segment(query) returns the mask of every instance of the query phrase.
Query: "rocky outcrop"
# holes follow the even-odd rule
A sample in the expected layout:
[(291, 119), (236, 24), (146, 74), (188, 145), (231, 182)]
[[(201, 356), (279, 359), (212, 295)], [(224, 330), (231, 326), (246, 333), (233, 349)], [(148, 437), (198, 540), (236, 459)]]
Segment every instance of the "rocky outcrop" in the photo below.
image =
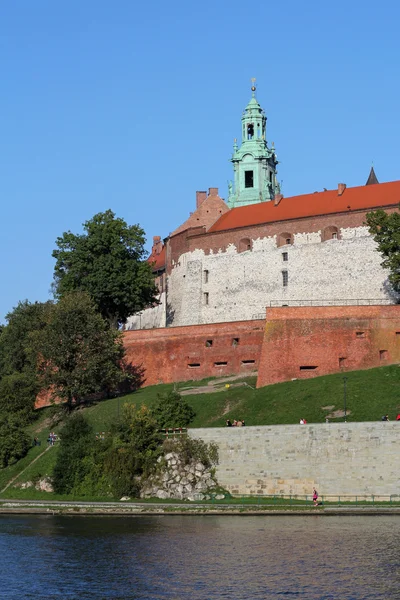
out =
[(216, 493), (215, 498), (220, 499), (224, 498), (224, 494), (216, 494), (217, 484), (213, 471), (197, 460), (185, 463), (176, 452), (170, 452), (164, 456), (158, 459), (158, 468), (157, 473), (147, 480), (142, 487), (141, 497), (146, 498), (173, 499), (196, 501), (206, 499), (210, 499), (212, 493)]

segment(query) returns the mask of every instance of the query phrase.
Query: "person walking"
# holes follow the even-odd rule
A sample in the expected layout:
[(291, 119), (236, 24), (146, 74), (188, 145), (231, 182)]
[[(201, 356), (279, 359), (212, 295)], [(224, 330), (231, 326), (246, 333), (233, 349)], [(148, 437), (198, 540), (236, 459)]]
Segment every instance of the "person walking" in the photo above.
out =
[(314, 506), (318, 506), (318, 493), (316, 489), (317, 488), (313, 488), (313, 496), (312, 494), (313, 502)]

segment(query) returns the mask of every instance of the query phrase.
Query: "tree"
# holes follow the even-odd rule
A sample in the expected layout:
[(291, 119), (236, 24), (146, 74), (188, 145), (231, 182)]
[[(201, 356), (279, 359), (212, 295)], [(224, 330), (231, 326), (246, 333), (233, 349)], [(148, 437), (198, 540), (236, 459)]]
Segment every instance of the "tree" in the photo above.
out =
[(378, 249), (384, 258), (382, 266), (390, 270), (389, 280), (393, 288), (396, 292), (400, 292), (400, 212), (395, 212), (388, 214), (381, 208), (376, 211), (371, 212), (366, 215), (366, 221), (369, 227), (370, 232), (373, 236), (378, 245)]
[(73, 292), (64, 295), (58, 303), (52, 306), (46, 327), (35, 335), (35, 343), (38, 356), (38, 368), (42, 387), (52, 389), (53, 398), (60, 398), (66, 402), (68, 410), (72, 408), (90, 395), (109, 390), (116, 386), (122, 378), (121, 363), (124, 353), (121, 332), (109, 329), (86, 292)]
[(159, 430), (159, 426), (152, 414), (147, 407), (142, 406), (138, 411), (134, 405), (124, 404), (122, 419), (114, 424), (112, 428), (112, 446), (105, 457), (104, 470), (109, 478), (112, 492), (115, 497), (124, 495), (139, 496), (142, 477), (148, 476), (155, 467), (157, 459), (161, 454), (161, 448), (163, 437)]
[(37, 376), (37, 356), (32, 343), (32, 335), (36, 332), (41, 331), (46, 325), (48, 313), (53, 303), (31, 303), (25, 301), (19, 303), (17, 307), (10, 313), (6, 317), (8, 323), (2, 330), (0, 334), (0, 413), (19, 413), (24, 422), (32, 416), (36, 397), (40, 388)]
[(182, 396), (176, 390), (172, 390), (167, 393), (157, 395), (157, 402), (154, 407), (152, 412), (160, 427), (161, 428), (171, 428), (186, 427), (193, 419), (196, 414), (194, 410)]
[(91, 453), (95, 435), (92, 428), (83, 415), (79, 413), (74, 413), (66, 422), (60, 432), (60, 445), (55, 466), (53, 472), (53, 485), (55, 493), (70, 493), (80, 482), (86, 474), (85, 458)]
[(30, 439), (28, 435), (24, 430), (19, 421), (12, 415), (2, 415), (0, 418), (0, 468), (4, 468), (7, 466), (16, 462), (27, 454), (30, 446)]
[(53, 289), (57, 298), (61, 298), (67, 293), (75, 290), (86, 291), (91, 297), (102, 316), (115, 328), (124, 323), (129, 316), (157, 302), (157, 290), (150, 265), (145, 260), (146, 254), (144, 247), (145, 240), (144, 232), (139, 225), (128, 226), (124, 220), (116, 217), (110, 209), (105, 212), (97, 214), (83, 225), (85, 233), (77, 236), (69, 231), (58, 237), (56, 243), (59, 248), (53, 251), (53, 256), (56, 260)]

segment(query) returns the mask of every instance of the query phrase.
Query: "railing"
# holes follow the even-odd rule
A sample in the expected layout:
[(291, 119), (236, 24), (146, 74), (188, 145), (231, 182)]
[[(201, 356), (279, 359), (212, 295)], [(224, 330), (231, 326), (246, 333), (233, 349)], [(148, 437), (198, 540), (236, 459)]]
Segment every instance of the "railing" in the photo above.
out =
[(391, 305), (395, 303), (389, 299), (384, 299), (380, 298), (380, 299), (315, 299), (289, 300), (284, 299), (280, 300), (272, 300), (268, 303), (270, 307), (277, 307), (316, 306), (359, 306), (382, 305)]
[(166, 428), (160, 430), (166, 438), (171, 437), (175, 437), (185, 435), (187, 435), (187, 428)]
[(400, 507), (400, 495), (381, 495), (322, 495), (318, 497), (317, 505), (315, 504), (312, 495), (240, 495), (233, 496), (226, 495), (221, 499), (222, 494), (211, 494), (210, 500), (204, 500), (204, 502), (214, 504), (234, 504), (274, 506), (296, 506), (300, 507), (321, 506), (337, 507), (346, 506), (352, 507), (371, 506), (393, 506)]

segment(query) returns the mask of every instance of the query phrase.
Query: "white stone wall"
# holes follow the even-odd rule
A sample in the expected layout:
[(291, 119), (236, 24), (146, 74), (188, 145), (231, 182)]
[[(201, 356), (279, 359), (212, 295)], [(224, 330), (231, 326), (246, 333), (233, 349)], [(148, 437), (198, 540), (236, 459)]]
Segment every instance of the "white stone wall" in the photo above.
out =
[[(167, 320), (168, 325), (183, 325), (245, 320), (263, 316), (268, 305), (279, 306), (288, 302), (293, 306), (295, 301), (318, 300), (331, 301), (338, 304), (353, 300), (377, 300), (393, 302), (387, 278), (388, 274), (381, 266), (382, 256), (376, 251), (376, 245), (366, 227), (340, 229), (339, 239), (321, 242), (321, 231), (309, 233), (305, 232), (295, 234), (293, 245), (277, 247), (276, 236), (252, 239), (252, 250), (239, 253), (233, 243), (224, 251), (206, 255), (203, 250), (197, 250), (181, 255), (168, 279)], [(288, 271), (288, 286), (283, 286), (282, 270)], [(282, 252), (288, 252), (288, 262), (283, 261)], [(205, 297), (208, 293), (208, 305)]]
[(400, 494), (400, 483), (398, 469), (400, 423), (392, 422), (339, 423), (231, 428), (206, 428), (189, 430), (189, 436), (208, 442), (215, 442), (219, 448), (219, 464), (216, 470), (216, 476), (219, 484), (234, 494), (254, 494), (267, 495), (274, 494), (311, 495), (313, 487), (317, 487), (319, 494), (324, 496), (333, 495), (372, 495), (379, 496)]
[(146, 309), (128, 318), (125, 328), (127, 330), (148, 329), (165, 327), (166, 323), (166, 294), (164, 292), (160, 294), (159, 300), (160, 304), (152, 308)]

